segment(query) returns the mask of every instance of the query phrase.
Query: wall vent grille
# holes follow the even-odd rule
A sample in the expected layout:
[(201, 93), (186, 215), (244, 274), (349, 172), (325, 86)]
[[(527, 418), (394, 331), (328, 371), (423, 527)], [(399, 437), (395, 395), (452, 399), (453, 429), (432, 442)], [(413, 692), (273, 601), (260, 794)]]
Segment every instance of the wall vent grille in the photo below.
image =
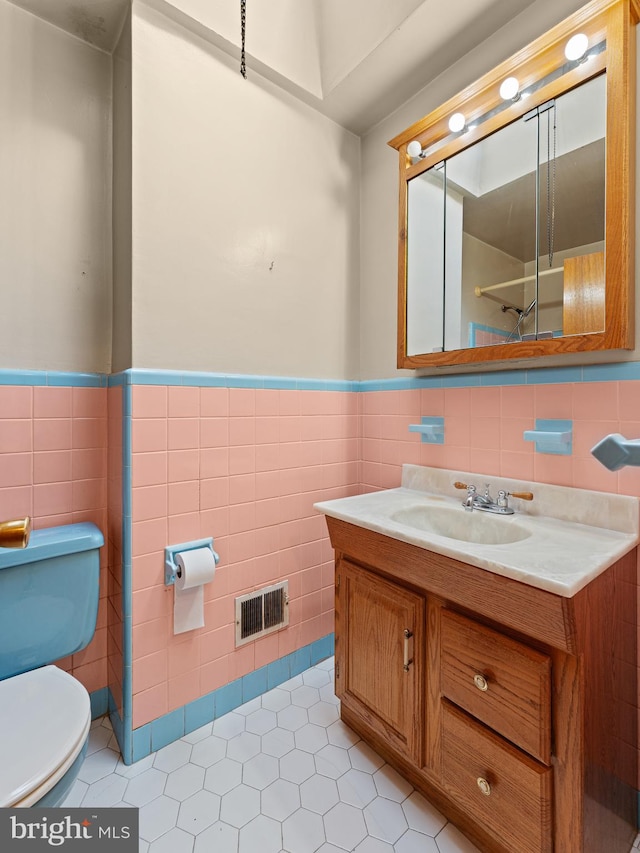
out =
[(236, 647), (259, 638), (287, 626), (289, 622), (289, 613), (288, 580), (283, 582), (261, 589), (235, 599)]

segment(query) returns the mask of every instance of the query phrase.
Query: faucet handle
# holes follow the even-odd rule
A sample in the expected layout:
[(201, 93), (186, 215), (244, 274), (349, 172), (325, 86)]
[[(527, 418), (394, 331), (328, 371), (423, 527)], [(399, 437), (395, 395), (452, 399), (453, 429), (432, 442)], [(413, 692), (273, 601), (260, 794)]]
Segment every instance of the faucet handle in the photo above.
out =
[(454, 488), (467, 490), (471, 487), (468, 484), (460, 482), (461, 481), (457, 481), (453, 483)]
[(529, 492), (520, 492), (516, 493), (507, 493), (507, 495), (513, 497), (524, 500), (529, 501), (533, 501), (534, 497), (533, 493)]

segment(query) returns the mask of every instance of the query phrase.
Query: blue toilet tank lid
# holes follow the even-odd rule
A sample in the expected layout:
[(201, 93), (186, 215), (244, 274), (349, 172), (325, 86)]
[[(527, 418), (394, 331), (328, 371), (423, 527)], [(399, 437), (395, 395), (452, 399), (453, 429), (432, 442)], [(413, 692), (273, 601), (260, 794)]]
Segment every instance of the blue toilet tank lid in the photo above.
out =
[(0, 570), (46, 559), (100, 548), (104, 543), (104, 538), (102, 533), (96, 525), (90, 522), (76, 523), (32, 531), (28, 546), (22, 549), (0, 547)]

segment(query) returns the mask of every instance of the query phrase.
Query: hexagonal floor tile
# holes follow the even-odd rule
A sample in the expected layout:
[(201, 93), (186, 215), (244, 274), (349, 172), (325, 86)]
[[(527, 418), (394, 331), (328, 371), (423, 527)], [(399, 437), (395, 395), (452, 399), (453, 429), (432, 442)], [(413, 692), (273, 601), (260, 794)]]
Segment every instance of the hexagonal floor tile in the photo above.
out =
[(204, 782), (204, 788), (213, 792), (219, 795), (224, 795), (240, 784), (242, 776), (242, 765), (228, 758), (225, 758), (210, 767), (206, 772)]
[(439, 853), (479, 853), (478, 848), (474, 845), (455, 827), (451, 824), (447, 824), (447, 826), (440, 832), (436, 838), (436, 843)]
[(282, 824), (283, 848), (290, 853), (314, 853), (322, 843), (326, 841), (322, 818), (316, 814), (301, 808), (285, 820)]
[(323, 815), (340, 802), (337, 785), (334, 780), (316, 774), (300, 785), (300, 794), (302, 806), (313, 812)]
[(189, 762), (192, 749), (191, 745), (179, 739), (156, 752), (153, 766), (160, 770), (168, 773), (175, 770)]
[(314, 667), (302, 673), (303, 685), (319, 688), (330, 683), (329, 673), (325, 670), (318, 669)]
[(194, 842), (193, 836), (181, 829), (175, 827), (149, 845), (149, 853), (192, 853)]
[(226, 756), (227, 744), (227, 740), (214, 735), (210, 735), (192, 746), (191, 763), (207, 768)]
[(355, 853), (394, 853), (394, 846), (371, 836), (367, 836), (355, 849)]
[(280, 759), (280, 776), (289, 781), (299, 784), (312, 776), (315, 772), (315, 767), (313, 755), (294, 749)]
[(126, 790), (122, 799), (131, 805), (141, 807), (155, 799), (163, 793), (168, 778), (167, 774), (154, 768), (145, 771), (139, 775), (129, 780)]
[(165, 788), (165, 794), (177, 800), (182, 801), (190, 797), (203, 787), (205, 775), (205, 769), (196, 765), (189, 763), (172, 772), (169, 776)]
[(237, 829), (227, 824), (221, 822), (217, 822), (196, 837), (194, 848), (194, 853), (212, 853), (212, 851), (236, 851), (238, 848), (238, 839), (239, 833)]
[(246, 731), (251, 732), (255, 734), (262, 735), (273, 729), (277, 726), (277, 717), (275, 712), (264, 708), (260, 708), (246, 717)]
[(367, 829), (362, 810), (344, 803), (339, 803), (324, 816), (324, 824), (327, 841), (351, 850), (367, 836)]
[(320, 695), (317, 688), (303, 685), (295, 689), (291, 693), (291, 701), (293, 705), (305, 708), (308, 708), (320, 701)]
[(287, 707), (290, 703), (290, 692), (279, 688), (275, 688), (262, 695), (262, 708), (277, 712)]
[(373, 777), (369, 774), (352, 768), (337, 780), (337, 784), (340, 795), (342, 801), (359, 808), (363, 808), (371, 802), (377, 795), (377, 791), (373, 781)]
[(108, 748), (104, 748), (97, 751), (90, 755), (88, 755), (80, 768), (77, 778), (89, 784), (93, 783), (115, 771), (115, 769), (120, 759), (119, 754)]
[(295, 745), (294, 733), (288, 730), (280, 728), (276, 728), (261, 737), (261, 743), (262, 751), (277, 758), (279, 758), (294, 749)]
[(351, 729), (339, 719), (338, 719), (327, 728), (327, 735), (330, 743), (345, 749), (349, 749), (360, 741), (360, 737)]
[(388, 799), (401, 803), (411, 794), (414, 789), (412, 785), (408, 782), (394, 769), (390, 765), (386, 764), (373, 774), (374, 783), (379, 794)]
[(278, 853), (282, 848), (282, 828), (280, 823), (264, 815), (260, 815), (240, 830), (239, 843), (239, 853), (255, 853), (259, 851), (263, 853)]
[(220, 808), (220, 820), (239, 829), (248, 823), (260, 813), (260, 791), (241, 784), (223, 796)]
[(278, 760), (271, 756), (259, 753), (243, 765), (243, 783), (261, 791), (277, 779), (279, 775), (279, 767)]
[(406, 818), (409, 828), (435, 838), (447, 823), (446, 818), (418, 792), (414, 791), (402, 804), (402, 808)]
[[(89, 806), (112, 807), (117, 803), (121, 801), (129, 783), (127, 779), (116, 774), (111, 774), (89, 785), (82, 800), (82, 806)], [(84, 784), (78, 783), (77, 779), (75, 784)]]
[(227, 756), (232, 759), (242, 763), (257, 755), (260, 751), (261, 745), (260, 736), (246, 731), (235, 736), (228, 742), (227, 749)]
[(289, 705), (277, 714), (277, 718), (278, 726), (291, 731), (295, 731), (301, 728), (308, 723), (308, 714), (306, 709), (297, 706)]
[(325, 776), (335, 779), (339, 778), (351, 768), (350, 756), (348, 751), (339, 747), (329, 744), (315, 754), (315, 765), (318, 773)]
[(215, 720), (213, 724), (212, 731), (213, 735), (226, 739), (230, 739), (244, 731), (245, 731), (245, 717), (234, 712), (230, 712)]
[(363, 812), (369, 834), (384, 841), (393, 844), (407, 831), (408, 825), (402, 809), (399, 804), (381, 797), (377, 797), (366, 806)]
[(351, 764), (354, 768), (372, 774), (386, 762), (370, 747), (364, 741), (360, 741), (348, 750)]
[(300, 807), (300, 797), (298, 785), (282, 779), (278, 779), (262, 791), (261, 806), (262, 813), (279, 821), (283, 821)]
[(325, 728), (308, 723), (295, 732), (295, 743), (297, 748), (310, 753), (316, 753), (328, 744), (327, 732)]
[(154, 841), (175, 827), (180, 804), (176, 801), (166, 796), (159, 796), (139, 809), (139, 830), (141, 838), (150, 842)]
[(201, 790), (196, 793), (181, 803), (177, 821), (177, 826), (195, 836), (206, 829), (219, 819), (221, 797), (207, 790)]
[(322, 701), (320, 701), (308, 709), (309, 722), (327, 728), (339, 720), (339, 713), (337, 707), (333, 704)]
[(431, 838), (413, 830), (409, 829), (395, 844), (393, 848), (396, 853), (439, 853), (435, 839)]

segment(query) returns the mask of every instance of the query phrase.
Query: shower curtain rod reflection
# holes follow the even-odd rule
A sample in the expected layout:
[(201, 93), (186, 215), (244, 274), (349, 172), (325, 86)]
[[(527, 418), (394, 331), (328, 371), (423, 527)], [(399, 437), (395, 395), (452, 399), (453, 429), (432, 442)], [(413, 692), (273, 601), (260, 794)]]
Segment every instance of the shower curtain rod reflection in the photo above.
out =
[[(476, 297), (480, 297), (491, 291), (514, 285), (521, 284), (530, 281), (535, 280), (537, 274), (533, 274), (484, 287), (475, 286), (474, 291)], [(543, 270), (538, 273), (538, 277), (561, 273), (564, 271), (563, 266), (551, 269)]]

